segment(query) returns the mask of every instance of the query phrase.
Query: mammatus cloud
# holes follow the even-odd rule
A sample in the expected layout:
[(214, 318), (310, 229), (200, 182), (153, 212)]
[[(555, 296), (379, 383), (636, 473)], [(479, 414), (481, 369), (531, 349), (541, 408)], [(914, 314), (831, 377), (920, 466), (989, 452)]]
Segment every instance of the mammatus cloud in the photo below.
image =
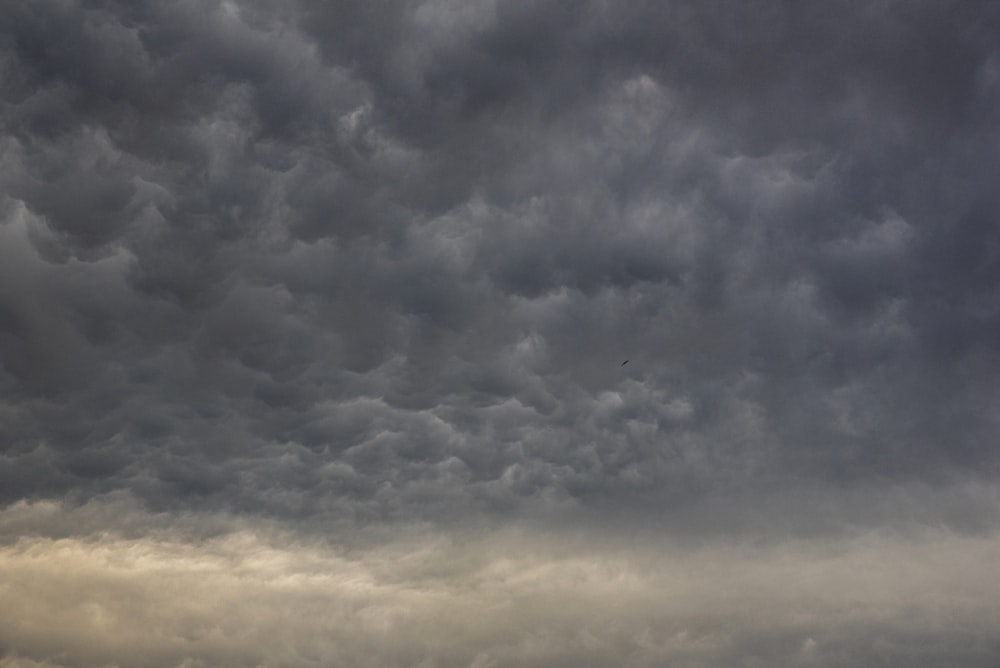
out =
[(0, 8), (0, 510), (5, 522), (0, 585), (17, 602), (4, 611), (3, 661), (17, 665), (420, 665), (585, 665), (631, 661), (636, 665), (995, 665), (1000, 651), (985, 630), (996, 621), (988, 567), (1000, 522), (998, 507), (1000, 208), (996, 185), (1000, 10), (988, 2), (866, 2), (844, 12), (820, 5), (659, 3), (381, 2), (278, 0), (149, 2), (38, 0)]
[[(0, 639), (7, 652), (0, 665), (90, 666), (329, 665), (375, 666), (754, 665), (867, 665), (905, 656), (910, 665), (988, 666), (995, 659), (998, 585), (990, 575), (1000, 552), (998, 537), (929, 530), (913, 537), (871, 531), (836, 540), (716, 543), (699, 547), (678, 547), (662, 537), (625, 543), (601, 543), (582, 533), (505, 530), (486, 534), (425, 531), (354, 549), (340, 548), (317, 536), (298, 538), (272, 526), (236, 526), (196, 541), (167, 529), (132, 538), (110, 533), (64, 536), (23, 536), (0, 549), (0, 565), (7, 577)], [(18, 504), (5, 510), (5, 524), (32, 516), (41, 521), (68, 510), (47, 504)]]

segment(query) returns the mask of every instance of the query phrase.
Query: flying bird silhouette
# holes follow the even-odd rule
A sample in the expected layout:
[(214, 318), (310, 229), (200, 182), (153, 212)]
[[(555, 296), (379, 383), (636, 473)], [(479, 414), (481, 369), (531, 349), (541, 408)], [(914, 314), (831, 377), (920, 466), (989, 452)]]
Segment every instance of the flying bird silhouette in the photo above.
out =
[(629, 361), (627, 358), (626, 360), (622, 362), (621, 366), (625, 366)]

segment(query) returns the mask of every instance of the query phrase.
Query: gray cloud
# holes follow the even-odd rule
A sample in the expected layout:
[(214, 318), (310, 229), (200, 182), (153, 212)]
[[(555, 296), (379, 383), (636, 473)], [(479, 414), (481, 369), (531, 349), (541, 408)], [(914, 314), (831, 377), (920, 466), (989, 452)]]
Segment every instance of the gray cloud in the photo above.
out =
[[(476, 2), (79, 2), (43, 0), (0, 9), (0, 142), (0, 500), (9, 509), (49, 503), (65, 509), (140, 506), (131, 540), (151, 540), (161, 520), (214, 526), (217, 517), (244, 517), (252, 534), (272, 521), (303, 542), (334, 527), (344, 545), (371, 528), (425, 527), (430, 534), (565, 525), (623, 549), (630, 532), (666, 532), (685, 545), (755, 536), (777, 554), (797, 540), (836, 541), (866, 531), (910, 536), (927, 526), (959, 536), (955, 557), (997, 531), (998, 348), (1000, 336), (995, 110), (1000, 89), (996, 8), (988, 3), (864, 2), (848, 11), (823, 6)], [(903, 646), (924, 628), (884, 619), (887, 636), (845, 631), (816, 665), (869, 665), (880, 657), (911, 661)], [(586, 654), (583, 618), (565, 618), (560, 649), (533, 649), (528, 632), (480, 662), (581, 662)], [(781, 624), (726, 637), (732, 652), (752, 645), (779, 664), (807, 646)], [(404, 644), (386, 663), (474, 664), (476, 655)], [(946, 639), (939, 659), (959, 665), (987, 665), (997, 653), (985, 640), (963, 659)], [(600, 648), (632, 646), (637, 665), (658, 665), (631, 632), (601, 637)], [(16, 662), (57, 660), (8, 636)], [(118, 520), (108, 511), (72, 541), (109, 530)], [(200, 538), (169, 537), (197, 561)], [(985, 609), (974, 606), (960, 626), (978, 629)], [(111, 660), (101, 653), (73, 659), (81, 666)], [(222, 644), (194, 661), (222, 662)], [(183, 661), (174, 649), (164, 649), (154, 661)], [(730, 660), (722, 649), (689, 662)], [(904, 550), (891, 538), (885, 560)], [(26, 537), (45, 527), (17, 524)]]

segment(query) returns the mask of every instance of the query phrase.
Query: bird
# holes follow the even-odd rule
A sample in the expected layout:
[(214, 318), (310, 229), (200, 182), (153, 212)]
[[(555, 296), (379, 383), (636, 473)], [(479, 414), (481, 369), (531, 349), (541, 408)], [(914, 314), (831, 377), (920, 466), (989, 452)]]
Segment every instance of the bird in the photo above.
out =
[(625, 366), (629, 361), (627, 358), (626, 360), (622, 362), (621, 366)]

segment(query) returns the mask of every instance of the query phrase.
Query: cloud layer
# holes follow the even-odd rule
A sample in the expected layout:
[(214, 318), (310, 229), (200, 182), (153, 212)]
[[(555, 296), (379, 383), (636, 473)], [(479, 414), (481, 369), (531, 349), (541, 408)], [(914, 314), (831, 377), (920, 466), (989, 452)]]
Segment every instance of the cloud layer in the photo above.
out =
[[(0, 660), (0, 665), (258, 666), (263, 665), (371, 666), (762, 665), (872, 665), (905, 657), (910, 665), (989, 666), (1000, 648), (996, 635), (998, 586), (990, 568), (1000, 556), (998, 539), (929, 532), (915, 539), (865, 533), (837, 541), (781, 541), (770, 545), (732, 544), (681, 550), (663, 541), (597, 545), (589, 536), (508, 531), (452, 537), (426, 532), (364, 549), (344, 550), (259, 527), (255, 531), (235, 530), (193, 543), (164, 532), (135, 539), (106, 534), (96, 538), (25, 537), (0, 549), (0, 566), (9, 575), (0, 641), (20, 652)], [(39, 519), (65, 509), (17, 504), (4, 517), (32, 515)]]
[[(159, 3), (41, 0), (0, 8), (0, 504), (15, 515), (27, 508), (102, 509), (79, 530), (51, 536), (51, 519), (17, 521), (4, 550), (5, 570), (41, 569), (18, 591), (28, 621), (77, 599), (116, 609), (111, 624), (159, 665), (346, 663), (355, 665), (374, 631), (348, 615), (337, 637), (362, 639), (347, 653), (322, 639), (300, 652), (293, 643), (330, 629), (331, 617), (279, 622), (263, 609), (333, 605), (334, 597), (307, 602), (310, 586), (270, 589), (271, 566), (247, 566), (259, 604), (232, 593), (233, 544), (264, 551), (306, 583), (313, 568), (259, 532), (276, 522), (302, 546), (333, 531), (337, 539), (313, 555), (336, 572), (364, 573), (395, 532), (427, 531), (429, 545), (479, 532), (524, 530), (540, 557), (496, 557), (536, 578), (553, 626), (499, 584), (462, 600), (463, 572), (431, 586), (419, 578), (373, 597), (424, 596), (384, 665), (573, 664), (627, 650), (637, 666), (680, 661), (806, 664), (807, 639), (817, 666), (916, 660), (905, 637), (941, 637), (927, 664), (995, 665), (998, 653), (982, 630), (992, 613), (978, 596), (939, 613), (911, 587), (936, 564), (985, 554), (999, 529), (1000, 198), (994, 183), (1000, 77), (999, 8), (987, 2), (867, 2), (845, 12), (818, 5), (665, 3), (387, 2), (264, 0)], [(807, 610), (803, 637), (788, 616), (725, 633), (718, 584), (695, 583), (690, 597), (711, 601), (704, 652), (642, 645), (638, 628), (688, 614), (645, 596), (697, 562), (691, 551), (663, 573), (644, 562), (646, 551), (713, 544), (738, 590), (755, 588), (760, 568), (787, 553), (797, 578), (811, 577), (837, 540), (849, 541)], [(541, 536), (554, 529), (580, 532), (611, 552), (579, 546), (582, 569), (613, 559), (642, 585), (609, 617), (563, 612), (562, 558)], [(238, 609), (287, 634), (277, 647), (223, 635), (188, 646), (132, 627), (100, 582), (163, 612), (162, 624), (203, 626), (207, 617)], [(871, 561), (896, 562), (915, 544), (930, 553), (886, 585), (884, 618), (841, 619), (838, 579)], [(74, 617), (48, 654), (28, 626), (3, 638), (11, 660), (106, 666), (125, 645), (78, 649), (94, 617)], [(208, 608), (175, 608), (175, 594), (144, 580), (134, 551), (192, 587), (219, 588)], [(429, 618), (460, 620), (485, 605), (483, 629), (433, 641)], [(32, 586), (76, 559), (91, 569), (50, 597)], [(941, 598), (987, 573), (949, 571), (931, 578)], [(805, 585), (785, 596), (767, 579), (768, 606), (799, 605)], [(615, 585), (601, 575), (582, 595), (589, 610)], [(629, 553), (631, 533), (671, 536)], [(179, 537), (156, 533), (174, 525), (203, 526)], [(518, 618), (533, 619), (545, 640), (534, 641)], [(817, 636), (825, 609), (838, 636)], [(357, 542), (369, 551), (357, 559), (336, 556)], [(981, 644), (955, 655), (962, 633)], [(217, 518), (247, 523), (215, 534)], [(927, 631), (952, 613), (948, 631)]]

